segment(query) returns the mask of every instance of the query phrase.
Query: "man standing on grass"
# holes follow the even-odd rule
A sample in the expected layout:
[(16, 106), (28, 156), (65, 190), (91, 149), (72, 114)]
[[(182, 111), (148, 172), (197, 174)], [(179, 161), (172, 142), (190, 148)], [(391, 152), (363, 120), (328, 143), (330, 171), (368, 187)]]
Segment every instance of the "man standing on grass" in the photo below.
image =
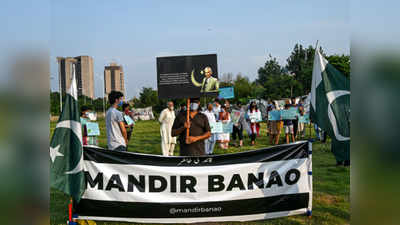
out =
[[(205, 155), (205, 145), (204, 140), (209, 138), (211, 135), (208, 119), (203, 113), (199, 113), (199, 106), (200, 102), (198, 98), (194, 99), (191, 99), (190, 108), (189, 119), (189, 123), (187, 122), (186, 113), (181, 113), (175, 118), (172, 129), (172, 136), (174, 137), (179, 135), (180, 149), (180, 156), (198, 156)], [(190, 137), (186, 138), (186, 129), (189, 129), (189, 136)]]
[(106, 116), (106, 128), (108, 148), (110, 150), (122, 151), (126, 151), (128, 142), (127, 136), (127, 132), (125, 128), (124, 120), (123, 116), (121, 112), (117, 110), (118, 107), (123, 105), (123, 94), (118, 91), (111, 91), (108, 97), (109, 102), (111, 106), (107, 111)]

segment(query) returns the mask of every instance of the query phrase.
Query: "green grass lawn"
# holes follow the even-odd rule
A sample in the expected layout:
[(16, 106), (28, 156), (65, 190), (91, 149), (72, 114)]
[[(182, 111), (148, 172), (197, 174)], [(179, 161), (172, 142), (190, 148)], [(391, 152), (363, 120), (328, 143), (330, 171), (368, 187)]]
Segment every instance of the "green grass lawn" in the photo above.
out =
[[(330, 150), (330, 139), (327, 143), (313, 142), (313, 214), (311, 219), (303, 215), (294, 216), (268, 220), (242, 223), (237, 222), (213, 223), (211, 224), (270, 224), (273, 225), (320, 224), (334, 225), (341, 224), (350, 224), (350, 167), (335, 166), (335, 160), (333, 155)], [(151, 154), (161, 154), (159, 124), (155, 121), (138, 121), (129, 144), (129, 151)], [(65, 224), (67, 220), (68, 205), (68, 196), (56, 190), (51, 189), (50, 192), (50, 208), (51, 224)], [(231, 147), (227, 150), (220, 149), (216, 144), (215, 154), (231, 153), (261, 148), (269, 146), (269, 140), (266, 134), (266, 125), (264, 122), (262, 125), (260, 136), (256, 141), (256, 146), (250, 146), (250, 141), (246, 136), (244, 142), (244, 147), (240, 148), (235, 147)], [(99, 120), (101, 135), (99, 138), (99, 146), (106, 147), (105, 125), (104, 120)], [(97, 222), (97, 224), (123, 225), (133, 223), (105, 222)], [(56, 124), (55, 122), (50, 122), (50, 134), (52, 134)], [(179, 148), (178, 145), (175, 151), (175, 155), (179, 155)], [(307, 139), (310, 135), (310, 129), (307, 128)], [(283, 143), (284, 137), (282, 133), (280, 143)], [(314, 137), (313, 128), (310, 136)]]

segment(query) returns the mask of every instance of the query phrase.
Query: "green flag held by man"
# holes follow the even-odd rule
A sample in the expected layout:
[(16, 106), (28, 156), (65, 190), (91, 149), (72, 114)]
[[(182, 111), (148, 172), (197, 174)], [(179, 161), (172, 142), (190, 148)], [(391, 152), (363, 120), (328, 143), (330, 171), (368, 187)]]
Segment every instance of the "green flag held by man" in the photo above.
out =
[(336, 69), (322, 56), (317, 47), (315, 52), (311, 90), (311, 110), (310, 115), (313, 122), (315, 123), (331, 137), (332, 141), (332, 151), (335, 156), (338, 165), (342, 164), (349, 165), (350, 161), (350, 80)]
[(79, 201), (85, 189), (83, 166), (83, 158), (82, 135), (77, 97), (77, 87), (75, 73), (75, 67), (73, 67), (73, 74), (70, 87), (67, 94), (64, 106), (50, 143), (50, 185), (54, 188), (69, 194), (74, 200)]

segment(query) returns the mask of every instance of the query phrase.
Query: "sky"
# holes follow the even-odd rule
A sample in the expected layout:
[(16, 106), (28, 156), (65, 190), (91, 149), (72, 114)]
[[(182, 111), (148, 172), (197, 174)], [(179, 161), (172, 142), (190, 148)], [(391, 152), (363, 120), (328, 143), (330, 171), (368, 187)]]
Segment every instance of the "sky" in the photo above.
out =
[(173, 0), (143, 1), (115, 0), (111, 1), (101, 0), (71, 0), (67, 1), (52, 1), (50, 9), (50, 60), (51, 90), (58, 91), (58, 73), (57, 56), (69, 56), (88, 55), (94, 57), (95, 97), (102, 97), (104, 67), (112, 61), (122, 65), (124, 69), (126, 93), (128, 97), (138, 96), (142, 87), (157, 88), (156, 57), (163, 56), (184, 55), (217, 54), (219, 76), (225, 73), (242, 74), (253, 80), (257, 78), (257, 69), (263, 66), (269, 54), (277, 58), (280, 64), (284, 65), (296, 43), (315, 46), (317, 39), (327, 54), (350, 54), (350, 37), (349, 4), (347, 0), (329, 1), (300, 0), (296, 1), (268, 1), (262, 0), (248, 1), (228, 0), (210, 1), (206, 0), (196, 1)]

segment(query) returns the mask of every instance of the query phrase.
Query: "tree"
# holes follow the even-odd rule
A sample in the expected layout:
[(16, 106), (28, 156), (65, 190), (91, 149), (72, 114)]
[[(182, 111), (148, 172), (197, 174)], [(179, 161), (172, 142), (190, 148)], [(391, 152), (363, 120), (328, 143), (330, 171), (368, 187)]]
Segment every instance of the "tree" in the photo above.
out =
[(232, 102), (236, 102), (239, 100), (243, 101), (245, 99), (249, 98), (252, 94), (252, 83), (250, 82), (248, 77), (244, 76), (239, 73), (236, 77), (234, 81), (234, 93), (235, 97)]
[(273, 75), (277, 75), (282, 74), (282, 69), (278, 62), (277, 62), (276, 58), (273, 58), (270, 54), (269, 57), (264, 65), (264, 67), (260, 67), (258, 70), (258, 79), (255, 81), (259, 84), (263, 85), (267, 80), (269, 76)]
[(143, 87), (140, 93), (140, 98), (139, 96), (140, 103), (138, 107), (145, 107), (157, 105), (159, 101), (158, 100), (158, 94), (156, 90), (154, 90), (150, 87)]
[(350, 56), (348, 55), (343, 55), (345, 54), (339, 55), (336, 54), (328, 56), (326, 58), (330, 64), (336, 68), (338, 70), (344, 75), (347, 77), (350, 77)]
[(262, 94), (262, 98), (267, 99), (276, 99), (287, 98), (301, 95), (300, 92), (302, 86), (301, 85), (297, 80), (295, 80), (293, 76), (287, 74), (283, 74), (281, 75), (277, 75), (269, 76), (267, 80), (264, 84), (264, 93)]
[[(311, 45), (307, 48), (303, 48), (302, 44), (296, 44), (291, 54), (287, 60), (286, 70), (287, 69), (289, 73), (293, 73), (295, 77), (296, 82), (297, 80), (301, 85), (302, 90), (299, 91), (300, 95), (304, 95), (310, 92), (311, 88), (312, 74), (313, 63), (314, 59), (315, 50)], [(320, 52), (323, 53), (321, 46), (320, 48)]]

